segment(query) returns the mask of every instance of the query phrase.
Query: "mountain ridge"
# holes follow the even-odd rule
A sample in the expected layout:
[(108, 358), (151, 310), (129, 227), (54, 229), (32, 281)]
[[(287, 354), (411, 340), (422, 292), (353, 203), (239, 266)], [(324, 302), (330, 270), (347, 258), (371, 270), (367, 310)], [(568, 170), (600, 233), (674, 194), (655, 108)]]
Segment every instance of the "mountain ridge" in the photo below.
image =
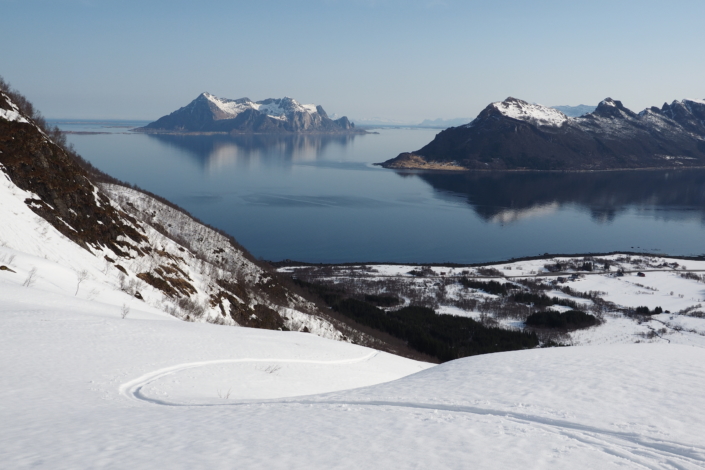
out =
[(145, 126), (133, 130), (148, 133), (273, 133), (366, 133), (356, 127), (346, 116), (334, 120), (329, 118), (322, 106), (313, 104), (302, 104), (292, 98), (270, 98), (258, 101), (254, 101), (246, 97), (235, 99), (219, 98), (205, 91), (185, 106)]
[(503, 101), (491, 103), (471, 123), (441, 131), (433, 141), (417, 151), (402, 153), (398, 156), (381, 164), (384, 168), (407, 169), (471, 170), (533, 170), (586, 171), (624, 169), (705, 167), (705, 100), (685, 100), (666, 103), (660, 108), (651, 107), (637, 114), (625, 107), (620, 101), (607, 98), (600, 103), (593, 112), (579, 117), (570, 117), (558, 110), (510, 97)]

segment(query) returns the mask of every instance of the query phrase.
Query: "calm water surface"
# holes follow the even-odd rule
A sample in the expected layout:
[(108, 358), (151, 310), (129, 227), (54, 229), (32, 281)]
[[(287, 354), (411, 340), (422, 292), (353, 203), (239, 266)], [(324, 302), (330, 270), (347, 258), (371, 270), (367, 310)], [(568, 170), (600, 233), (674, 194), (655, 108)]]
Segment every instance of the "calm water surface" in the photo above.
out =
[(432, 139), (439, 130), (417, 129), (382, 129), (379, 134), (344, 136), (156, 136), (122, 133), (136, 122), (60, 123), (61, 128), (77, 131), (101, 131), (109, 134), (67, 136), (81, 154), (105, 172), (172, 200), (202, 220), (229, 233), (256, 256), (271, 260), (292, 259), (313, 262), (383, 261), (406, 262), (481, 262), (550, 253), (579, 253), (623, 250), (685, 255), (705, 254), (705, 170), (590, 173), (518, 173), (428, 174), (387, 170), (371, 165), (406, 151), (420, 148)]

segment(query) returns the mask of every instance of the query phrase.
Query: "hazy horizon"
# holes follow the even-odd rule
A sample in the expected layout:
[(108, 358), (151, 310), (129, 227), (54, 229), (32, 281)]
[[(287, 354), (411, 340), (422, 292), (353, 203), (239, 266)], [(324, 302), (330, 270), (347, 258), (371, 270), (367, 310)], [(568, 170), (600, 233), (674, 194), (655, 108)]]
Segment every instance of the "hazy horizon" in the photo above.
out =
[(290, 96), (301, 102), (321, 104), (328, 113), (358, 119), (381, 119), (405, 123), (476, 116), (487, 104), (511, 96), (550, 106), (587, 104), (594, 105), (608, 96), (619, 100), (634, 111), (685, 98), (705, 98), (705, 63), (698, 59), (705, 36), (700, 19), (705, 15), (705, 3), (686, 1), (671, 2), (635, 1), (570, 4), (561, 1), (519, 2), (362, 0), (345, 2), (334, 0), (238, 2), (201, 2), (198, 6), (185, 2), (112, 2), (91, 0), (40, 1), (1, 0), (0, 38), (6, 46), (0, 53), (0, 75), (28, 97), (47, 118), (154, 120), (185, 105), (205, 90), (219, 97), (260, 99)]

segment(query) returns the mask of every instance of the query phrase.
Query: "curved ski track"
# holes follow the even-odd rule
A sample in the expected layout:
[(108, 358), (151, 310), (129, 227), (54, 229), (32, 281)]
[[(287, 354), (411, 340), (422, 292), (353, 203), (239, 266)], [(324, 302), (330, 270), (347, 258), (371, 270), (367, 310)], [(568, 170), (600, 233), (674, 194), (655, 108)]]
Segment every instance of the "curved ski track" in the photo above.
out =
[(379, 353), (376, 351), (359, 358), (329, 361), (267, 358), (263, 359), (247, 358), (206, 361), (180, 364), (147, 373), (120, 386), (118, 391), (125, 397), (158, 405), (180, 407), (243, 406), (260, 404), (275, 405), (342, 405), (366, 407), (383, 407), (471, 414), (481, 416), (491, 416), (514, 423), (533, 427), (555, 435), (564, 436), (645, 469), (655, 470), (662, 469), (686, 470), (691, 469), (705, 469), (705, 447), (651, 438), (634, 433), (613, 431), (566, 421), (520, 413), (469, 406), (406, 402), (382, 401), (358, 401), (295, 399), (251, 400), (227, 403), (189, 404), (170, 402), (148, 397), (141, 393), (142, 388), (152, 382), (165, 376), (188, 369), (217, 364), (260, 362), (272, 362), (334, 365), (360, 363), (371, 359)]

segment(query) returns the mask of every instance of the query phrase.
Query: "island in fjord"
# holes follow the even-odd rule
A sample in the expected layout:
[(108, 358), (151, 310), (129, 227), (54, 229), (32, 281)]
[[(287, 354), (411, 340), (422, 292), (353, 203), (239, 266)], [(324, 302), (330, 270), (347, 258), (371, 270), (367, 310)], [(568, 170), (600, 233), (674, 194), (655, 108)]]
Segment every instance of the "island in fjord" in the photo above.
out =
[(577, 117), (570, 117), (556, 109), (526, 102), (512, 97), (490, 104), (470, 123), (442, 131), (428, 144), (419, 150), (404, 153), (379, 165), (394, 169), (452, 170), (547, 170), (580, 171), (626, 169), (704, 167), (705, 163), (705, 100), (684, 100), (649, 108), (639, 113), (627, 109), (621, 102), (608, 98), (602, 101), (593, 112)]
[(293, 133), (360, 134), (367, 132), (358, 128), (345, 116), (335, 120), (331, 119), (320, 105), (310, 104), (301, 104), (292, 98), (268, 99), (256, 102), (246, 98), (232, 100), (217, 97), (208, 93), (202, 93), (189, 104), (143, 127), (138, 128), (133, 131), (149, 133), (187, 134), (218, 133), (243, 134), (255, 133), (270, 134)]

